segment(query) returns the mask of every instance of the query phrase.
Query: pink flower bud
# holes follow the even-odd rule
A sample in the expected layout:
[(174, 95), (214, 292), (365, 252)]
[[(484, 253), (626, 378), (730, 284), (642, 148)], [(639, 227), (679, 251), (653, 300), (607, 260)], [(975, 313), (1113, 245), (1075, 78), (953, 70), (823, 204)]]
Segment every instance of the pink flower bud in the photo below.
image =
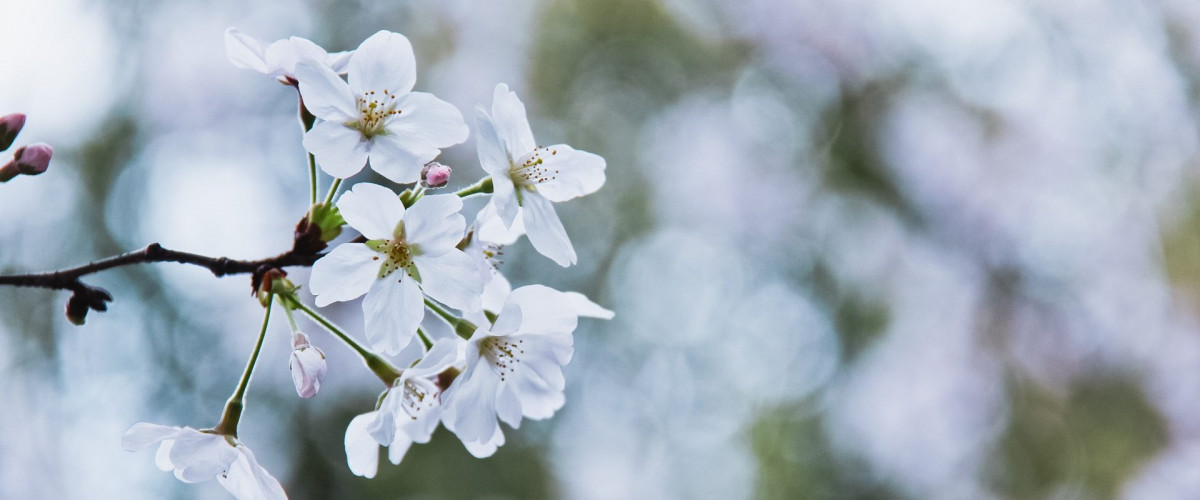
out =
[(6, 182), (14, 178), (18, 175), (37, 175), (46, 171), (53, 153), (52, 147), (43, 143), (36, 143), (31, 145), (18, 148), (14, 153), (14, 158), (0, 169), (0, 182)]
[(16, 150), (14, 154), (14, 161), (21, 174), (28, 175), (37, 175), (46, 171), (49, 165), (53, 152), (52, 147), (44, 143), (35, 143), (30, 145), (21, 147)]
[(293, 351), (290, 358), (289, 367), (295, 387), (299, 396), (303, 398), (310, 398), (318, 392), (327, 370), (325, 355), (320, 349), (310, 344), (307, 335), (301, 332), (296, 332), (293, 337)]
[(21, 113), (14, 113), (0, 117), (0, 151), (4, 151), (11, 146), (22, 129), (25, 122), (26, 116)]
[(421, 175), (421, 185), (427, 188), (437, 188), (445, 186), (449, 181), (452, 170), (450, 167), (434, 161), (426, 164), (422, 170)]

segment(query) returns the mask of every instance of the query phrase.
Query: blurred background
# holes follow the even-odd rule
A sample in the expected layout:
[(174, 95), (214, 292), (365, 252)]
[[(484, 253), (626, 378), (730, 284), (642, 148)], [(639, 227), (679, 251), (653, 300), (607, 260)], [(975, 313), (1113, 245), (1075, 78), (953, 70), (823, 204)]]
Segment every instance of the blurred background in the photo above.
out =
[[(567, 405), (552, 419), (505, 430), (509, 442), (491, 459), (475, 460), (444, 430), (369, 481), (346, 468), (342, 437), (352, 416), (371, 410), (381, 386), (349, 351), (305, 319), (300, 324), (329, 356), (329, 375), (315, 399), (297, 399), (287, 369), (289, 338), (281, 316), (272, 324), (239, 434), (294, 498), (1200, 498), (1200, 187), (1197, 140), (1200, 87), (1200, 4), (1192, 1), (874, 0), (519, 0), (303, 1), (4, 0), (0, 33), (0, 111), (29, 114), (17, 145), (44, 140), (57, 148), (50, 172), (0, 185), (0, 273), (63, 268), (158, 242), (172, 249), (255, 259), (288, 249), (293, 225), (307, 207), (307, 177), (293, 90), (226, 61), (222, 32), (230, 25), (268, 42), (296, 34), (333, 51), (351, 49), (380, 28), (407, 34), (417, 51), (419, 90), (436, 93), (471, 116), (502, 81), (523, 97), (540, 143), (569, 143), (607, 158), (608, 182), (599, 193), (557, 206), (579, 255), (579, 265), (562, 270), (522, 241), (507, 249), (503, 270), (516, 285), (539, 283), (584, 293), (617, 313), (613, 321), (581, 320), (567, 377)], [(66, 293), (0, 287), (0, 498), (226, 498), (217, 482), (186, 485), (154, 467), (153, 451), (122, 452), (121, 435), (138, 420), (200, 428), (215, 425), (254, 342), (261, 316), (245, 276), (216, 279), (199, 267), (159, 264), (105, 272), (88, 279), (116, 296), (107, 313), (92, 313), (82, 328), (65, 321)], [(444, 151), (457, 188), (482, 177), (471, 141)], [(361, 309), (353, 302), (326, 310), (361, 339)], [(352, 181), (380, 181), (365, 171)]]

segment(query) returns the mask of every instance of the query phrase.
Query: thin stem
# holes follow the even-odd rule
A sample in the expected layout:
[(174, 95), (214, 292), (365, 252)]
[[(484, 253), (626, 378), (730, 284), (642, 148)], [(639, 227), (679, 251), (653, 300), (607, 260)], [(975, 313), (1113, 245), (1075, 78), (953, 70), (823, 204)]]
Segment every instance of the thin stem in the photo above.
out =
[(460, 319), (439, 305), (428, 298), (424, 298), (425, 305), (436, 314), (452, 325), (456, 324)]
[(312, 319), (357, 352), (371, 370), (389, 387), (399, 378), (401, 371), (376, 354), (367, 349), (350, 337), (324, 316), (297, 300), (292, 300), (292, 304), (305, 313)]
[[(310, 195), (310, 199), (309, 206), (315, 205), (317, 201), (317, 192), (318, 188), (317, 181), (317, 169), (315, 157), (313, 154), (309, 153), (307, 156), (309, 173)], [(311, 220), (311, 210), (310, 212), (310, 222)]]
[(482, 179), (478, 182), (455, 193), (460, 197), (466, 197), (477, 194), (487, 194), (493, 192), (493, 182), (490, 176)]
[(417, 334), (427, 350), (431, 348), (433, 344), (431, 340), (425, 332), (420, 328), (417, 329)]
[(290, 331), (294, 333), (300, 330), (297, 325), (292, 312), (290, 308), (284, 303), (283, 307), (287, 319), (289, 323)]
[(262, 325), (257, 341), (237, 387), (234, 393), (226, 403), (221, 422), (216, 426), (215, 431), (237, 438), (237, 429), (244, 406), (244, 397), (264, 342), (274, 298), (274, 293), (269, 292)]
[(343, 179), (339, 178), (335, 178), (325, 198), (324, 202), (327, 206), (331, 203), (334, 196), (342, 183)]
[(453, 327), (456, 334), (465, 339), (469, 340), (477, 328), (475, 324), (463, 318), (459, 318), (428, 298), (424, 298), (424, 302), (427, 307), (443, 319)]

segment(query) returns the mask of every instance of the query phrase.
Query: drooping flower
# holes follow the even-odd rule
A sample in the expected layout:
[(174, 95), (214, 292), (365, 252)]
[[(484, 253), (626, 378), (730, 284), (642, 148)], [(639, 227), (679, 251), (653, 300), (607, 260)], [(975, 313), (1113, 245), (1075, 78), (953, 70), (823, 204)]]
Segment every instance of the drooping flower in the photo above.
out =
[(301, 398), (310, 398), (318, 392), (327, 370), (326, 358), (324, 354), (318, 347), (312, 346), (307, 335), (298, 331), (293, 334), (293, 350), (289, 362), (289, 366), (294, 384), (298, 394)]
[(175, 427), (141, 422), (132, 426), (123, 436), (123, 447), (128, 451), (138, 451), (160, 442), (155, 464), (163, 471), (174, 471), (175, 476), (182, 481), (192, 483), (215, 479), (238, 500), (287, 499), (286, 494), (277, 479), (258, 464), (251, 450), (234, 437), (187, 427)]
[(259, 72), (286, 84), (296, 85), (295, 73), (297, 63), (303, 60), (309, 60), (319, 62), (339, 74), (345, 74), (352, 51), (328, 53), (322, 48), (309, 40), (298, 37), (292, 37), (276, 41), (265, 47), (260, 40), (240, 32), (236, 28), (230, 27), (225, 31), (225, 44), (227, 57), (234, 66)]
[(377, 410), (356, 416), (347, 427), (345, 442), (348, 466), (354, 474), (370, 478), (376, 474), (378, 467), (378, 446), (388, 447), (388, 458), (394, 464), (398, 465), (412, 444), (428, 442), (440, 419), (441, 407), (439, 399), (441, 391), (435, 381), (437, 375), (451, 366), (457, 358), (457, 345), (453, 339), (447, 338), (437, 341), (417, 364), (403, 372), (393, 385), (384, 395)]
[(456, 434), (472, 454), (478, 457), (490, 456), (505, 440), (497, 418), (514, 428), (518, 428), (522, 418), (546, 419), (564, 404), (562, 367), (570, 361), (573, 353), (572, 333), (577, 325), (576, 303), (569, 295), (541, 285), (531, 285), (516, 289), (509, 296), (494, 324), (477, 330), (463, 346), (463, 371), (443, 394), (443, 421), (448, 429)]
[(495, 88), (491, 115), (482, 107), (477, 108), (478, 137), (477, 147), (481, 165), (491, 176), (494, 191), (491, 201), (506, 226), (512, 228), (518, 219), (522, 220), (530, 241), (539, 252), (565, 267), (576, 263), (575, 251), (551, 202), (562, 202), (597, 191), (604, 184), (606, 163), (602, 157), (561, 144), (546, 147), (536, 145), (522, 101), (502, 83)]
[(376, 349), (395, 355), (411, 341), (424, 314), (424, 293), (455, 309), (475, 309), (479, 307), (482, 285), (474, 262), (463, 252), (455, 247), (461, 239), (465, 228), (461, 199), (453, 194), (424, 196), (406, 210), (396, 194), (386, 187), (361, 182), (342, 195), (337, 204), (343, 218), (369, 240), (365, 243), (347, 243), (340, 245), (313, 265), (309, 288), (316, 296), (316, 304), (322, 307), (334, 302), (351, 300), (366, 294), (363, 304), (367, 339)]
[(381, 30), (365, 40), (349, 59), (348, 82), (342, 80), (327, 66), (304, 61), (297, 65), (296, 75), (299, 80), (301, 94), (309, 111), (322, 120), (304, 135), (303, 146), (313, 154), (324, 171), (335, 177), (346, 178), (358, 173), (369, 161), (373, 169), (394, 182), (409, 183), (419, 180), (421, 168), (438, 156), (440, 148), (460, 143), (467, 138), (469, 131), (461, 114), (454, 106), (427, 93), (411, 91), (416, 81), (415, 60), (411, 44), (403, 35)]

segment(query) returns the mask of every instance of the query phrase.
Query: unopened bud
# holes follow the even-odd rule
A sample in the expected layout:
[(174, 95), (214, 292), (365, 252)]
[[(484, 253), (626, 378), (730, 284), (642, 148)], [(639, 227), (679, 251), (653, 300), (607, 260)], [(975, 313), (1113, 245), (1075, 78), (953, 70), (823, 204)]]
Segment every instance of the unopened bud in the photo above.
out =
[(293, 350), (290, 359), (289, 366), (296, 391), (301, 398), (310, 398), (318, 392), (327, 370), (325, 355), (320, 349), (310, 344), (307, 335), (298, 331), (292, 336)]
[(14, 113), (0, 117), (0, 151), (6, 150), (12, 145), (25, 123), (26, 116), (21, 113)]
[(27, 146), (23, 146), (15, 150), (13, 159), (8, 163), (0, 168), (0, 182), (6, 182), (19, 175), (39, 175), (47, 170), (53, 153), (52, 147), (43, 143), (36, 143)]
[(38, 175), (46, 171), (49, 165), (53, 152), (52, 147), (44, 143), (35, 143), (17, 149), (14, 154), (14, 161), (22, 174), (27, 175)]
[(452, 172), (451, 168), (435, 161), (431, 161), (425, 165), (421, 172), (421, 185), (427, 188), (437, 188), (445, 186), (448, 182)]

